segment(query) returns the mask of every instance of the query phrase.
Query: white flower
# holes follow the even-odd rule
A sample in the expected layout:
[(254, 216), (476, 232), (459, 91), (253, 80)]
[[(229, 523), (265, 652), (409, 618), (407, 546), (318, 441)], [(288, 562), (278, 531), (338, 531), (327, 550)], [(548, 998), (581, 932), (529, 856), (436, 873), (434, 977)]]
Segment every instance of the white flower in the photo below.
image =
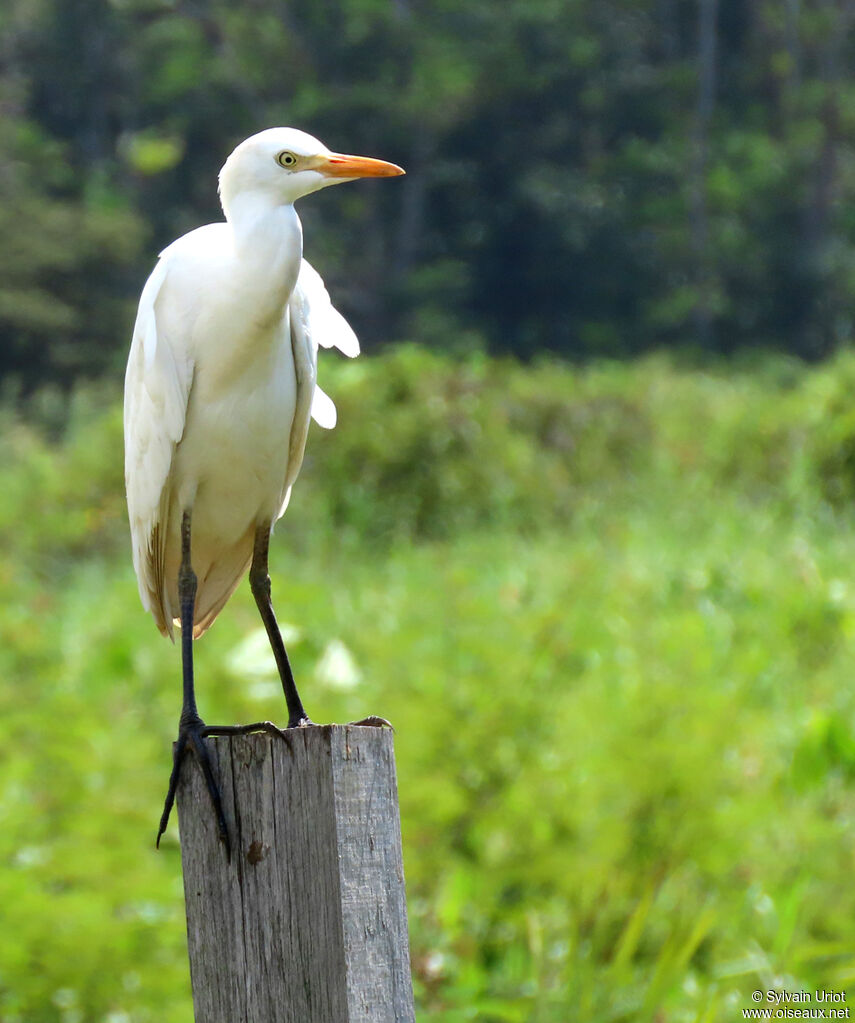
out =
[[(254, 680), (260, 678), (278, 679), (278, 673), (273, 655), (265, 629), (259, 628), (250, 633), (230, 651), (226, 659), (227, 666), (233, 674)], [(302, 635), (297, 627), (283, 622), (279, 628), (286, 647), (298, 642)]]
[(341, 690), (348, 690), (356, 687), (362, 681), (362, 675), (351, 653), (342, 641), (333, 638), (327, 645), (316, 667), (315, 672), (319, 681), (331, 688)]

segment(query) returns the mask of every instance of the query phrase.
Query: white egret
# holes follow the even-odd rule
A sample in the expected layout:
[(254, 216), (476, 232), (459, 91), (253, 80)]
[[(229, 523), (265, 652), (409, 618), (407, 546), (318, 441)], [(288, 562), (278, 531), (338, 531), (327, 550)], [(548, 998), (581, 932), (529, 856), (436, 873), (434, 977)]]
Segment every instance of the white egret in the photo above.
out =
[(354, 333), (332, 306), (322, 280), (302, 256), (302, 231), (294, 201), (323, 187), (363, 177), (403, 175), (401, 167), (380, 160), (334, 153), (312, 136), (292, 128), (272, 128), (246, 139), (233, 151), (220, 172), (219, 185), (225, 221), (193, 230), (165, 248), (142, 293), (126, 372), (124, 416), (126, 484), (134, 563), (142, 602), (163, 634), (172, 636), (174, 623), (181, 627), (183, 702), (170, 782), (156, 841), (166, 829), (184, 752), (192, 747), (203, 769), (222, 839), (228, 848), (228, 834), (204, 736), (267, 728), (279, 731), (267, 721), (245, 726), (206, 726), (195, 702), (192, 643), (210, 626), (246, 572), (276, 659), (287, 703), (289, 728), (310, 724), (300, 699), (271, 603), (267, 550), (273, 524), (284, 512), (302, 462), (310, 418), (329, 428), (335, 424), (335, 406), (316, 385), (317, 348), (334, 346), (353, 358), (360, 349)]

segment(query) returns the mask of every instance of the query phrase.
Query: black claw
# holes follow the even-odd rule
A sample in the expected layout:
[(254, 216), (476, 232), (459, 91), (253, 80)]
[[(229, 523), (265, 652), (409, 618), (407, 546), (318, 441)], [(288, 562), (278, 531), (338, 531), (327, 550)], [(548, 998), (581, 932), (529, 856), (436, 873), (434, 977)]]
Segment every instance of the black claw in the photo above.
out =
[(279, 737), (284, 737), (284, 731), (280, 728), (270, 721), (261, 721), (245, 725), (223, 726), (204, 726), (201, 730), (201, 734), (204, 736), (242, 735), (264, 731)]
[(231, 855), (230, 842), (218, 785), (214, 777), (209, 750), (200, 729), (190, 732), (190, 741), (202, 769), (217, 820), (218, 833), (220, 840), (224, 843), (229, 860)]
[(202, 770), (213, 807), (217, 822), (218, 836), (225, 846), (228, 858), (231, 859), (231, 849), (229, 836), (218, 785), (214, 776), (210, 753), (204, 739), (205, 734), (213, 734), (213, 730), (208, 729), (199, 718), (190, 723), (182, 721), (179, 727), (179, 735), (174, 747), (173, 758), (173, 765), (163, 811), (156, 840), (156, 847), (159, 848), (159, 842), (167, 827), (170, 814), (174, 803), (181, 767), (185, 752), (191, 747)]
[(375, 715), (370, 715), (357, 721), (347, 723), (354, 726), (368, 726), (381, 728), (386, 727), (394, 732), (394, 729), (390, 722), (386, 719)]
[(173, 765), (163, 811), (160, 820), (156, 841), (156, 848), (159, 848), (160, 839), (166, 830), (169, 818), (176, 794), (181, 759), (183, 755), (185, 744), (178, 742), (174, 754)]

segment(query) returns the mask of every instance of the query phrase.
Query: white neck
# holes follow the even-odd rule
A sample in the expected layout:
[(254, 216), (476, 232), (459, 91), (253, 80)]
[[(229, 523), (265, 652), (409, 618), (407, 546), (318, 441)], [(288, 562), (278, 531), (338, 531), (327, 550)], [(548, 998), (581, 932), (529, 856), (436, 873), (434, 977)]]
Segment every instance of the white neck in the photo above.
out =
[(255, 191), (243, 191), (223, 204), (226, 218), (232, 229), (237, 260), (242, 276), (253, 291), (262, 290), (270, 293), (270, 299), (275, 305), (285, 306), (296, 282), (302, 256), (302, 226), (293, 205), (276, 204), (268, 194)]

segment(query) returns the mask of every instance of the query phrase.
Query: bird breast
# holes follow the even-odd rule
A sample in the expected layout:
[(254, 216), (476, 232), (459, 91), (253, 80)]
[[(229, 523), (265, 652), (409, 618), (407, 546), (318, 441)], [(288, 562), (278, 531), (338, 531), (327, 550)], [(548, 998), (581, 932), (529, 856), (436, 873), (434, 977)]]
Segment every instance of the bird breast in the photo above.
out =
[(235, 367), (236, 372), (227, 379), (203, 362), (197, 365), (188, 406), (185, 432), (175, 454), (174, 473), (179, 507), (192, 507), (194, 545), (208, 536), (213, 544), (239, 539), (253, 523), (275, 520), (281, 503), (288, 463), (289, 441), (296, 404), (296, 378), (289, 344), (285, 344), (284, 329), (278, 330), (283, 342), (270, 345)]

